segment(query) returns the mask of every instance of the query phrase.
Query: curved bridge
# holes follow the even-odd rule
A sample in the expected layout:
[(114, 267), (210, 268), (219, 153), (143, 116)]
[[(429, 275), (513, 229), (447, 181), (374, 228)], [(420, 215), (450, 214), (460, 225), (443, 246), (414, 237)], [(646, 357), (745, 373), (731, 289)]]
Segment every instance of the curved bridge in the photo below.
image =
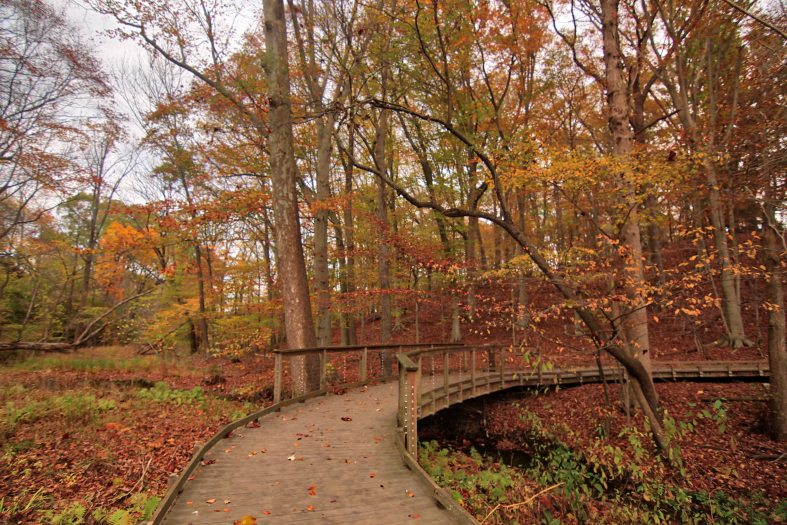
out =
[[(231, 524), (246, 516), (256, 517), (256, 523), (360, 523), (373, 525), (411, 523), (432, 524), (477, 523), (428, 477), (417, 463), (417, 424), (420, 419), (464, 400), (514, 387), (565, 385), (624, 380), (618, 368), (609, 365), (556, 369), (539, 362), (538, 356), (503, 346), (466, 346), (439, 344), (382, 346), (378, 345), (276, 351), (275, 404), (226, 426), (204, 445), (196, 448), (191, 461), (179, 475), (172, 477), (169, 489), (153, 518), (153, 524)], [(654, 362), (654, 377), (660, 380), (719, 378), (760, 379), (769, 376), (766, 362)], [(287, 357), (313, 353), (321, 355), (320, 390), (288, 399), (290, 380)], [(398, 368), (398, 382), (383, 382), (382, 363)]]

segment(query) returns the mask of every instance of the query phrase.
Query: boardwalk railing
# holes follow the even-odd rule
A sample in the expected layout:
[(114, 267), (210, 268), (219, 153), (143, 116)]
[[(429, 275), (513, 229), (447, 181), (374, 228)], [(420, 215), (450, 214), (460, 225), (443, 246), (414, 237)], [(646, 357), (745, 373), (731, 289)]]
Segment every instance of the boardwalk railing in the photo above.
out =
[[(619, 366), (607, 364), (600, 367), (579, 367), (556, 369), (525, 350), (516, 350), (509, 346), (482, 345), (478, 346), (452, 346), (416, 349), (398, 355), (399, 375), (398, 423), (406, 452), (416, 461), (418, 448), (418, 420), (464, 400), (517, 386), (576, 385), (603, 381), (618, 382), (624, 380)], [(656, 380), (747, 378), (765, 378), (769, 376), (767, 363), (760, 361), (728, 361), (722, 362), (665, 362), (653, 364), (653, 376)]]
[(396, 356), (405, 351), (453, 347), (458, 345), (447, 343), (414, 343), (410, 344), (379, 344), (288, 349), (278, 349), (273, 351), (275, 358), (274, 404), (285, 398), (293, 397), (293, 385), (291, 369), (288, 365), (289, 358), (316, 355), (320, 357), (319, 376), (319, 388), (316, 392), (326, 392), (329, 387), (344, 388), (361, 385), (374, 380), (386, 380), (392, 376), (385, 373), (386, 368), (395, 371)]

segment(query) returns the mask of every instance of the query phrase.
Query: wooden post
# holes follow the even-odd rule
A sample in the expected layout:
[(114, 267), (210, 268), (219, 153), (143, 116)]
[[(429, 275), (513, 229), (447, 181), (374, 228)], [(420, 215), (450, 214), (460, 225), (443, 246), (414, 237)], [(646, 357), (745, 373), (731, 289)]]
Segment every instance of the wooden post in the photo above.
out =
[(368, 378), (368, 347), (365, 346), (362, 351), (360, 366), (361, 370), (360, 371), (362, 381), (366, 381)]
[(417, 460), (418, 454), (417, 420), (418, 408), (417, 400), (418, 396), (418, 376), (419, 370), (407, 371), (407, 399), (408, 397), (407, 410), (406, 441), (407, 451)]
[(487, 350), (488, 364), (488, 370), (486, 371), (490, 372), (494, 370), (496, 366), (495, 364), (495, 360), (494, 349), (492, 348), (488, 348)]
[(406, 433), (407, 427), (406, 423), (407, 419), (407, 394), (406, 369), (399, 363), (399, 377), (398, 400), (398, 426), (403, 428), (405, 432), (405, 444), (406, 442)]
[(327, 349), (323, 348), (321, 353), (320, 372), (320, 389), (322, 390), (326, 388), (327, 384), (327, 379), (326, 375), (327, 371)]
[(445, 397), (445, 405), (447, 408), (450, 404), (449, 393), (449, 378), (450, 368), (449, 355), (448, 351), (444, 351), (443, 372), (443, 389)]
[(422, 401), (422, 357), (419, 353), (417, 365), (418, 365), (417, 380), (417, 385), (416, 406), (416, 412), (420, 408)]
[(466, 370), (466, 366), (467, 358), (465, 350), (460, 350), (459, 361), (459, 370), (458, 393), (458, 401), (461, 403), (464, 399), (463, 377)]
[(505, 386), (504, 372), (505, 354), (506, 350), (505, 347), (500, 346), (500, 361), (499, 372), (500, 376), (501, 386)]
[(275, 355), (275, 370), (274, 393), (274, 403), (278, 403), (281, 401), (282, 385), (282, 354), (278, 352)]
[(474, 346), (471, 351), (471, 379), (472, 391), (474, 397), (476, 394), (476, 349)]

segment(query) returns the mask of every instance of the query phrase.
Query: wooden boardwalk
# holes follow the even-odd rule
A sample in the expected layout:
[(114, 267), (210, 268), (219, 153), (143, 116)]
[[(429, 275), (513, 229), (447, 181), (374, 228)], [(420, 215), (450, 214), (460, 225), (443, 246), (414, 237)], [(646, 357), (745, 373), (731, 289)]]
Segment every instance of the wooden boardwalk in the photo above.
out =
[[(224, 430), (196, 456), (202, 460), (195, 470), (187, 469), (167, 500), (153, 522), (171, 525), (231, 524), (246, 516), (253, 516), (258, 524), (432, 524), (477, 523), (444, 492), (407, 467), (405, 461), (419, 469), (412, 459), (417, 453), (417, 419), (470, 398), (517, 386), (594, 383), (602, 379), (597, 367), (539, 371), (504, 368), (467, 371), (451, 367), (447, 352), (468, 352), (467, 348), (434, 348), (424, 352), (445, 354), (443, 371), (435, 373), (435, 365), (422, 377), (419, 365), (400, 354), (400, 381), (353, 388), (344, 394), (313, 397), (301, 403), (291, 401), (278, 412), (271, 412), (259, 418), (259, 425), (237, 427), (228, 438)], [(661, 380), (712, 379), (760, 379), (768, 376), (767, 364), (760, 362), (689, 362), (654, 364), (654, 377)], [(606, 378), (615, 378), (615, 368), (605, 369)], [(476, 363), (476, 350), (471, 349), (470, 363)], [(397, 416), (404, 426), (401, 436), (397, 427)], [(437, 503), (438, 498), (454, 512), (445, 509)], [(408, 449), (403, 462), (401, 447)]]
[(239, 428), (209, 451), (162, 522), (170, 525), (230, 524), (244, 516), (254, 516), (259, 524), (435, 524), (455, 523), (448, 512), (438, 506), (431, 494), (432, 490), (405, 466), (396, 446), (397, 383), (392, 382), (376, 386), (357, 388), (345, 394), (323, 396), (286, 407), (280, 412), (267, 415), (261, 419), (259, 428)]

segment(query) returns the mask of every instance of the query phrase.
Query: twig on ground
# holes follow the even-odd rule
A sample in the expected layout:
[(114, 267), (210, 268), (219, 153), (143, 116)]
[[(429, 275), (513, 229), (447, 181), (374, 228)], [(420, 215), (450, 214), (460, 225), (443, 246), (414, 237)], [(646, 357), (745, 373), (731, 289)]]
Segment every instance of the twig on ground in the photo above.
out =
[(134, 485), (126, 492), (121, 494), (111, 501), (110, 505), (115, 503), (126, 498), (134, 493), (138, 486), (141, 492), (143, 485), (144, 479), (154, 456), (151, 456), (143, 468), (142, 473), (140, 477)]
[(481, 520), (481, 524), (485, 523), (499, 508), (508, 509), (516, 508), (528, 505), (538, 497), (564, 484), (565, 483), (561, 482), (550, 486), (544, 489), (522, 502), (513, 504), (504, 505), (498, 504)]

